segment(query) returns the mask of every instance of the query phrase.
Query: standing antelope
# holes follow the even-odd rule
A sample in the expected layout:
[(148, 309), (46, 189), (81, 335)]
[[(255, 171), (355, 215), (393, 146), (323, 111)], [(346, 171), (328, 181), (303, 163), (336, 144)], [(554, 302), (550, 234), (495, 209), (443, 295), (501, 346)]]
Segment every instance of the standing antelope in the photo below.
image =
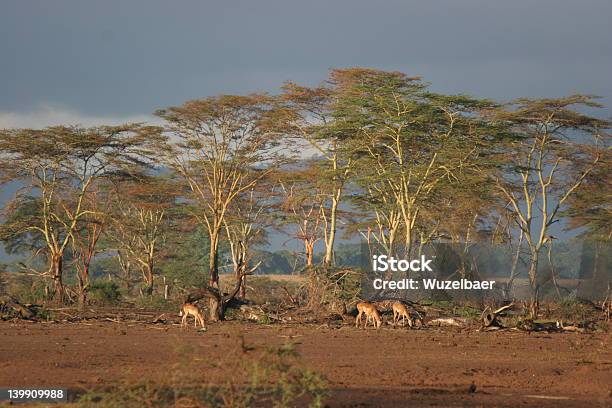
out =
[(368, 324), (371, 320), (373, 325), (377, 329), (379, 329), (382, 323), (382, 320), (378, 311), (375, 306), (371, 303), (367, 302), (358, 302), (356, 306), (358, 311), (358, 314), (356, 318), (356, 327), (358, 327), (362, 321), (362, 315), (365, 314), (366, 318), (364, 329), (367, 328)]
[(392, 305), (393, 315), (393, 326), (394, 328), (401, 318), (402, 320), (402, 325), (406, 326), (405, 325), (407, 319), (408, 322), (408, 326), (411, 327), (414, 325), (407, 308), (406, 305), (399, 301), (395, 301)]
[(194, 327), (198, 328), (197, 327), (198, 321), (204, 329), (205, 325), (205, 322), (203, 317), (196, 305), (189, 303), (185, 303), (182, 307), (179, 316), (182, 316), (181, 326), (184, 327), (187, 323), (187, 317), (190, 315), (194, 316)]

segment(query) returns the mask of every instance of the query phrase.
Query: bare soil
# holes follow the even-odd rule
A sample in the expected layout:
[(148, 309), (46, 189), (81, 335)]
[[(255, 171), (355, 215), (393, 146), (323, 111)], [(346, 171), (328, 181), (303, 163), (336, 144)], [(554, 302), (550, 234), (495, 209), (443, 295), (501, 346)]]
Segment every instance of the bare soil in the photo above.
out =
[(385, 327), (380, 330), (361, 330), (346, 326), (339, 328), (302, 325), (259, 325), (251, 323), (227, 322), (210, 325), (207, 332), (197, 332), (193, 327), (182, 329), (174, 324), (159, 325), (103, 321), (72, 323), (34, 323), (21, 322), (0, 322), (0, 387), (64, 387), (74, 390), (103, 388), (118, 381), (162, 380), (176, 370), (180, 359), (178, 350), (184, 347), (193, 348), (197, 366), (210, 381), (229, 375), (225, 366), (214, 363), (234, 354), (241, 335), (249, 347), (265, 347), (291, 341), (295, 343), (305, 365), (320, 372), (327, 378), (332, 395), (327, 402), (329, 407), (423, 407), (427, 406), (546, 407), (612, 406), (612, 355), (610, 334), (496, 332), (488, 333), (462, 329), (427, 328), (416, 330)]

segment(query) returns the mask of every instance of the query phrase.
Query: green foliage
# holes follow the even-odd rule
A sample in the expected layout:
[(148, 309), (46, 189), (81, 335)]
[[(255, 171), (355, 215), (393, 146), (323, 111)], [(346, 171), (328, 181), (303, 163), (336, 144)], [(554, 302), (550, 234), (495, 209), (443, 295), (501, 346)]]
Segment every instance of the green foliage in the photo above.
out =
[(259, 269), (263, 274), (291, 274), (294, 272), (295, 254), (286, 250), (271, 252), (260, 250), (255, 253), (253, 259), (254, 264), (261, 261)]
[(7, 282), (7, 292), (21, 303), (25, 303), (40, 304), (45, 302), (45, 282), (28, 275), (17, 273), (11, 276), (10, 282)]
[(89, 290), (89, 298), (92, 303), (98, 305), (114, 305), (118, 303), (121, 298), (121, 294), (118, 286), (116, 282), (112, 281), (104, 280), (96, 280), (90, 285)]
[(136, 306), (140, 308), (152, 310), (179, 310), (179, 302), (174, 300), (166, 300), (162, 295), (154, 294), (149, 296), (147, 295), (143, 296), (139, 296), (135, 301)]
[(39, 217), (42, 210), (42, 202), (39, 198), (26, 195), (24, 196), (18, 196), (6, 205), (5, 210), (8, 214), (0, 226), (0, 240), (4, 245), (6, 252), (10, 254), (17, 254), (32, 251), (37, 251), (44, 247), (44, 242), (43, 237), (40, 232), (27, 228), (40, 222)]
[(160, 274), (166, 277), (169, 282), (176, 282), (185, 287), (201, 286), (208, 278), (209, 248), (209, 241), (207, 235), (200, 226), (187, 231), (176, 229), (170, 232), (166, 240), (163, 259), (161, 259), (159, 264)]

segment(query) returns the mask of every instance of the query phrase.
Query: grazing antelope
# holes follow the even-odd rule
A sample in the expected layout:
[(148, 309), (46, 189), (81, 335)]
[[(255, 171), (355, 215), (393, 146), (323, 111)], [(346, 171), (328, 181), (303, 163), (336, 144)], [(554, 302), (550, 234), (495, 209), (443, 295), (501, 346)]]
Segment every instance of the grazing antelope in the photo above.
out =
[(392, 305), (393, 317), (393, 326), (394, 328), (399, 321), (401, 316), (402, 321), (402, 325), (406, 326), (405, 325), (407, 320), (409, 328), (413, 326), (413, 322), (407, 309), (406, 305), (399, 301), (395, 301)]
[(198, 321), (204, 329), (205, 325), (205, 322), (203, 317), (196, 305), (189, 303), (185, 303), (182, 307), (179, 316), (182, 316), (181, 326), (184, 327), (187, 323), (187, 317), (190, 315), (194, 316), (194, 327), (198, 328), (197, 327)]
[(358, 327), (362, 321), (362, 315), (365, 314), (366, 318), (364, 329), (367, 328), (368, 322), (372, 321), (373, 326), (377, 329), (379, 329), (382, 323), (382, 320), (378, 311), (375, 306), (371, 303), (367, 302), (358, 302), (356, 306), (358, 311), (358, 314), (356, 318), (356, 327)]

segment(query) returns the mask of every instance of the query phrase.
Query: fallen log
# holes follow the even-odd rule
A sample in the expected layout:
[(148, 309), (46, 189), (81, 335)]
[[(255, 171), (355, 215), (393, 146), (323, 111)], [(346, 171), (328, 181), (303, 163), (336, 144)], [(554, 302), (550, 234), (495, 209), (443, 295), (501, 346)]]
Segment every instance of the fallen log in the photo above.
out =
[(26, 319), (30, 319), (35, 316), (35, 312), (31, 309), (20, 303), (18, 301), (7, 295), (5, 295), (0, 297), (0, 311), (5, 310), (11, 310), (15, 313)]
[(467, 325), (467, 320), (463, 318), (455, 317), (451, 317), (447, 318), (437, 318), (432, 320), (428, 322), (428, 325), (432, 326), (450, 326), (461, 327)]
[(285, 322), (285, 319), (279, 317), (269, 313), (265, 312), (261, 307), (242, 305), (239, 308), (245, 318), (248, 320), (259, 322), (265, 318), (269, 319), (270, 321)]
[(514, 305), (514, 303), (510, 303), (489, 313), (486, 313), (489, 308), (487, 307), (483, 312), (481, 317), (482, 323), (482, 328), (487, 328), (492, 326), (499, 327), (504, 327), (497, 319), (499, 317), (504, 315), (507, 310), (511, 309)]

